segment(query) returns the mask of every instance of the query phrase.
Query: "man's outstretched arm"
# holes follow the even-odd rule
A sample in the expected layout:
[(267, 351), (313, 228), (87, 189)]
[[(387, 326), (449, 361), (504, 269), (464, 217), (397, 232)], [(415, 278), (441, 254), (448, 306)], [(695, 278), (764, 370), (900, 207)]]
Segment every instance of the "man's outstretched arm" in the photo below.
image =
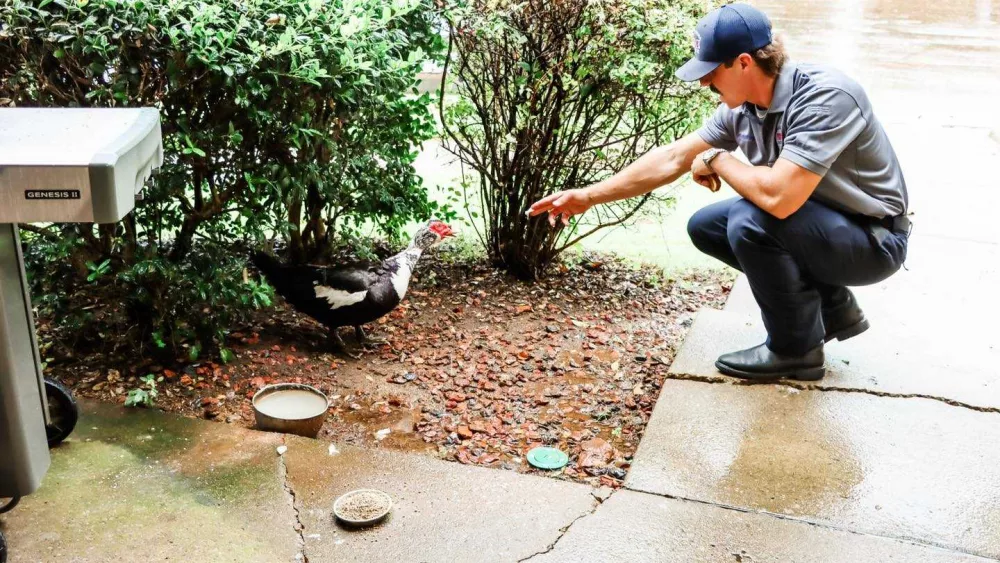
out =
[[(554, 226), (556, 221), (561, 219), (565, 225), (571, 216), (582, 213), (595, 204), (611, 202), (644, 194), (664, 185), (671, 183), (690, 170), (694, 157), (712, 147), (696, 134), (692, 133), (672, 143), (652, 149), (620, 172), (609, 178), (585, 188), (561, 191), (550, 195), (533, 204), (529, 210), (529, 215), (533, 216), (549, 211), (549, 222)], [(709, 177), (694, 177), (697, 182), (708, 187), (714, 179)]]

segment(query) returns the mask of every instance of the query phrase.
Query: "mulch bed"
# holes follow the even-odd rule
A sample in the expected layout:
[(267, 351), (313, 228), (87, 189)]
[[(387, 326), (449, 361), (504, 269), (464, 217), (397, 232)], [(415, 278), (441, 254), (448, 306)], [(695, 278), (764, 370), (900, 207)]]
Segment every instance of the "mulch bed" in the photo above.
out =
[[(252, 427), (254, 420), (250, 399), (261, 386), (277, 382), (300, 382), (319, 387), (332, 401), (320, 438), (342, 443), (410, 451), (468, 464), (547, 474), (595, 485), (621, 486), (671, 362), (699, 307), (722, 307), (731, 287), (733, 275), (711, 271), (662, 281), (657, 270), (624, 264), (613, 259), (588, 257), (564, 266), (544, 281), (527, 285), (479, 263), (455, 263), (439, 256), (422, 260), (403, 305), (367, 329), (370, 336), (387, 342), (370, 350), (353, 346), (353, 331), (343, 328), (349, 354), (331, 352), (323, 326), (279, 303), (274, 309), (259, 312), (250, 324), (233, 332), (229, 345), (237, 359), (226, 365), (210, 362), (153, 365), (149, 360), (95, 355), (58, 362), (46, 371), (72, 387), (78, 396), (123, 404), (129, 390), (139, 386), (138, 377), (150, 373), (163, 377), (155, 407), (187, 416), (207, 418)], [(528, 464), (524, 454), (540, 444), (568, 452), (570, 463), (558, 472), (539, 471)]]

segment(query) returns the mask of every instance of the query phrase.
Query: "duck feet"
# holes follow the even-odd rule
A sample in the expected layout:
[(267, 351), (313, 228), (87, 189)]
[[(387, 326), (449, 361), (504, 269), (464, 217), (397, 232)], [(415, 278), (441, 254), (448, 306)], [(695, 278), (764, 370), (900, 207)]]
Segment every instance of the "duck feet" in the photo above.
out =
[(331, 347), (335, 352), (344, 354), (355, 359), (359, 359), (362, 357), (358, 354), (353, 354), (348, 351), (345, 343), (340, 336), (335, 328), (329, 330), (329, 342)]
[(338, 352), (342, 352), (346, 351), (346, 346), (344, 342), (338, 333), (336, 328), (330, 328), (328, 335), (328, 341), (330, 345), (334, 350)]
[(362, 326), (356, 324), (355, 329), (355, 334), (359, 343), (366, 348), (373, 348), (382, 345), (387, 344), (387, 341), (382, 339), (372, 339), (367, 336)]

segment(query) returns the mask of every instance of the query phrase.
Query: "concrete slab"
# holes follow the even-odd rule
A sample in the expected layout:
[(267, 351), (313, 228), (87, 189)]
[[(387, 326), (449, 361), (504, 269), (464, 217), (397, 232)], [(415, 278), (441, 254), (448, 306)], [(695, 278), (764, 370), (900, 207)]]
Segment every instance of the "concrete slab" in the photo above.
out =
[(749, 282), (745, 275), (740, 274), (735, 281), (728, 298), (722, 310), (749, 316), (760, 315), (760, 309), (756, 302), (749, 284)]
[(979, 412), (930, 400), (877, 397), (863, 393), (804, 391), (778, 385), (737, 385), (667, 379), (625, 485), (641, 491), (782, 514), (861, 532), (917, 541), (990, 557), (1000, 557), (1000, 451), (995, 446), (1000, 438), (1000, 414)]
[(661, 563), (676, 562), (731, 561), (800, 563), (885, 562), (891, 561), (913, 563), (977, 562), (987, 559), (952, 551), (874, 536), (868, 536), (760, 514), (750, 513), (625, 490), (615, 493), (592, 514), (576, 522), (550, 552), (529, 560), (540, 563), (595, 561), (617, 561)]
[(946, 164), (971, 159), (988, 167), (1000, 165), (1000, 146), (991, 140), (989, 127), (974, 128), (941, 126), (933, 127), (919, 123), (886, 126), (906, 179), (915, 235), (944, 237), (952, 239), (1000, 243), (1000, 233), (988, 221), (976, 220), (970, 216), (970, 209), (992, 209), (1000, 204), (1000, 194), (995, 188), (994, 179), (977, 167), (957, 167)]
[[(996, 359), (984, 362), (980, 359), (996, 357), (992, 350), (977, 356), (940, 350), (936, 347), (917, 344), (914, 339), (900, 336), (880, 321), (863, 335), (846, 342), (829, 344), (825, 347), (827, 374), (822, 380), (808, 384), (787, 382), (803, 388), (868, 390), (872, 392), (930, 397), (947, 402), (994, 410), (1000, 408), (1000, 381), (996, 376)], [(767, 336), (759, 317), (725, 311), (703, 309), (699, 313), (670, 369), (670, 374), (676, 377), (691, 376), (734, 382), (739, 380), (726, 377), (716, 370), (714, 363), (718, 355), (760, 344)], [(960, 334), (945, 333), (941, 336), (949, 341), (962, 339)]]
[(131, 410), (86, 401), (77, 429), (67, 442), (52, 450), (52, 466), (38, 493), (24, 498), (20, 505), (0, 519), (10, 546), (10, 563), (71, 561), (75, 563), (121, 561), (181, 561), (256, 562), (294, 561), (298, 552), (292, 507), (278, 478), (276, 449), (281, 436), (250, 431), (228, 425), (182, 418), (157, 411)]
[[(516, 561), (542, 551), (557, 540), (562, 530), (579, 517), (590, 512), (597, 503), (590, 487), (553, 479), (454, 464), (421, 456), (341, 446), (331, 455), (328, 443), (290, 437), (285, 458), (289, 486), (294, 493), (304, 530), (305, 552), (310, 561)], [(377, 488), (393, 496), (395, 506), (389, 520), (377, 527), (365, 530), (347, 530), (335, 523), (331, 507), (338, 496), (357, 488)]]

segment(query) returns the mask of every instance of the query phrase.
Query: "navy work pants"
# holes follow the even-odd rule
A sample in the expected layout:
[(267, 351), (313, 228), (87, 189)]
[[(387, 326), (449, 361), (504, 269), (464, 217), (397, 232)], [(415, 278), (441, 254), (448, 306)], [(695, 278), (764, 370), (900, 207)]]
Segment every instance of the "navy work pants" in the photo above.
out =
[(746, 276), (759, 306), (768, 335), (767, 347), (778, 354), (800, 355), (822, 343), (825, 333), (822, 310), (834, 310), (848, 300), (847, 286), (869, 285), (884, 280), (899, 269), (906, 257), (908, 233), (886, 228), (862, 217), (851, 217), (810, 199), (796, 212), (782, 221), (742, 198), (735, 198), (707, 206), (694, 214), (688, 222), (688, 233), (698, 249), (743, 272)]

